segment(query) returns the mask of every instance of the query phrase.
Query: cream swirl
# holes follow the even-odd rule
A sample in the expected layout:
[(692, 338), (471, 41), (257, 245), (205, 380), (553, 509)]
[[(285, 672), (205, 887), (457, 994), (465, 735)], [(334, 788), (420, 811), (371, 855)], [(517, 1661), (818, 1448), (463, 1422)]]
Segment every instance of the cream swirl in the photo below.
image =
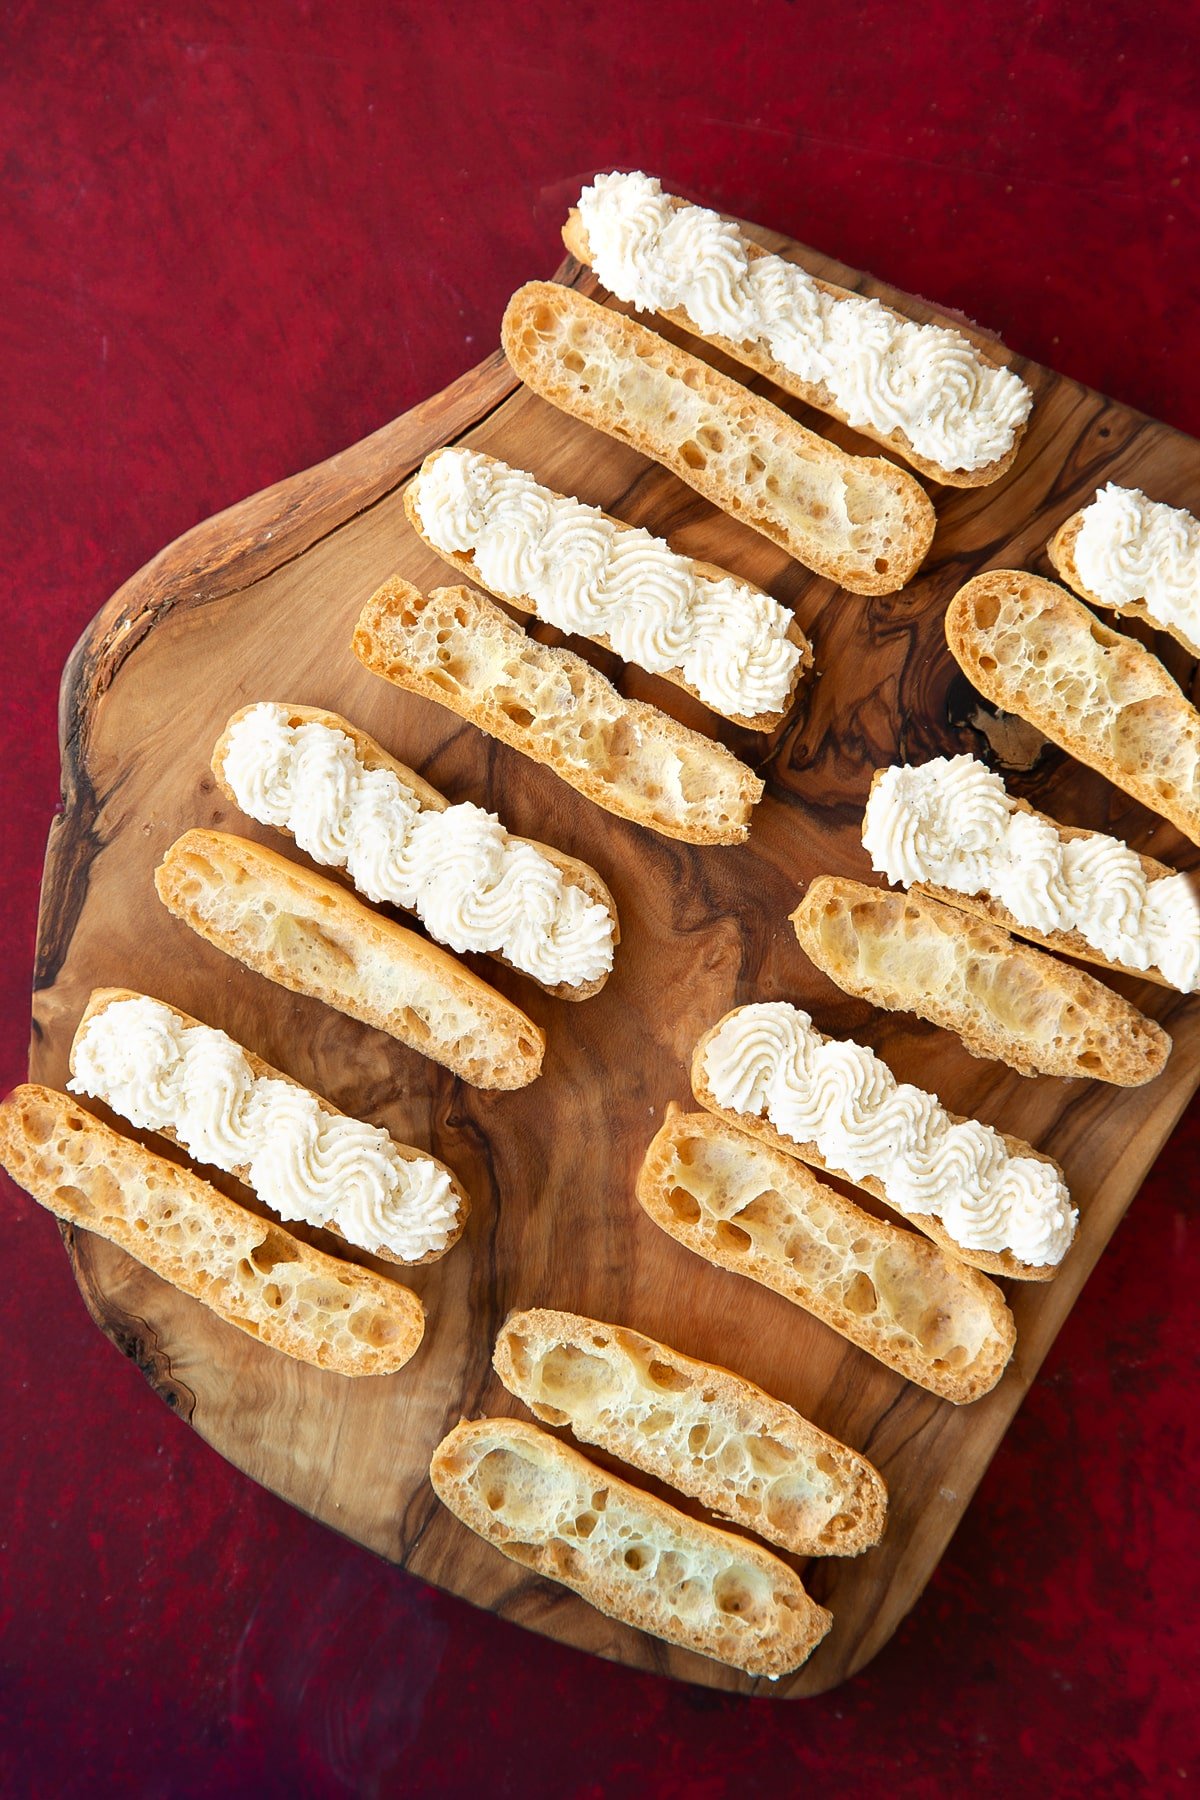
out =
[(287, 827), (292, 807), (292, 773), (294, 758), (294, 735), (283, 708), (260, 706), (253, 709), (253, 729), (246, 729), (247, 720), (243, 719), (229, 736), (223, 756), (223, 772), (243, 811), (261, 822), (281, 829)]
[(1200, 645), (1200, 521), (1189, 512), (1150, 500), (1143, 492), (1108, 483), (1084, 511), (1074, 547), (1074, 561), (1083, 585), (1099, 600), (1118, 609), (1142, 601), (1154, 622), (1167, 629), (1177, 629), (1193, 646)]
[(1012, 371), (994, 366), (959, 331), (904, 319), (871, 299), (830, 294), (794, 265), (772, 255), (754, 255), (739, 229), (709, 209), (674, 202), (655, 179), (640, 173), (599, 175), (580, 195), (579, 210), (597, 275), (615, 295), (645, 311), (684, 310), (701, 333), (764, 347), (778, 364), (806, 383), (824, 388), (851, 425), (885, 435), (901, 430), (915, 452), (947, 469), (973, 471), (1007, 455), (1033, 404), (1030, 390)]
[(1031, 1265), (1060, 1262), (1073, 1237), (1077, 1216), (1056, 1168), (1036, 1157), (1012, 1152), (998, 1132), (976, 1121), (954, 1121), (934, 1095), (898, 1081), (868, 1047), (827, 1038), (813, 1027), (810, 1016), (784, 1002), (745, 1005), (726, 1016), (709, 1041), (704, 1054), (704, 1074), (716, 1104), (751, 1117), (764, 1117), (785, 1137), (800, 1146), (813, 1146), (826, 1167), (853, 1180), (876, 1179), (890, 1204), (913, 1216), (935, 1213), (962, 1249), (1005, 1251)]
[(358, 890), (368, 898), (414, 910), (434, 938), (457, 951), (498, 952), (519, 969), (550, 986), (587, 984), (612, 969), (614, 941), (613, 918), (608, 908), (571, 882), (535, 846), (510, 836), (495, 816), (467, 802), (440, 810), (425, 807), (389, 768), (366, 768), (347, 734), (315, 720), (291, 725), (285, 708), (263, 702), (248, 709), (230, 731), (223, 763), (224, 775), (240, 806), (251, 816), (290, 831), (315, 861), (345, 869)]
[(180, 1035), (175, 1018), (164, 1008), (159, 1012), (183, 1055), (183, 1067), (165, 1095), (171, 1105), (165, 1123), (170, 1123), (181, 1093), (188, 1094), (188, 1149), (201, 1160), (226, 1169), (248, 1165), (262, 1134), (261, 1099), (250, 1065), (228, 1038), (215, 1030)]
[(1024, 1259), (1034, 1266), (1059, 1260), (1062, 1252), (1056, 1247), (1073, 1237), (1077, 1215), (1052, 1168), (1033, 1159), (1019, 1158), (1003, 1171), (997, 1183), (997, 1202), (1008, 1213), (1012, 1237), (1024, 1244)]
[(803, 1095), (807, 1090), (815, 1039), (798, 1028), (794, 1009), (781, 1003), (764, 1003), (743, 1007), (734, 1015), (739, 1021), (737, 1031), (721, 1029), (712, 1037), (705, 1051), (705, 1074), (718, 1102), (753, 1116), (768, 1114), (773, 1093)]
[[(944, 1171), (954, 1174), (944, 1193), (941, 1208), (943, 1221), (950, 1234), (960, 1241), (974, 1232), (986, 1235), (1004, 1233), (1005, 1205), (1002, 1193), (1009, 1157), (1005, 1144), (996, 1132), (974, 1120), (963, 1120), (952, 1127), (943, 1140), (948, 1148), (943, 1165)], [(1049, 1165), (1038, 1164), (1039, 1168), (1049, 1169)]]
[[(890, 1086), (884, 1083), (876, 1106), (857, 1117), (852, 1141), (847, 1145), (847, 1173), (856, 1178), (870, 1174), (882, 1161), (893, 1160), (897, 1171), (897, 1182), (904, 1182), (906, 1172), (921, 1171), (927, 1148), (931, 1125), (939, 1109), (933, 1095), (906, 1083)], [(904, 1192), (905, 1206), (910, 1213), (932, 1210), (931, 1203), (922, 1196), (920, 1179), (910, 1174)]]
[[(972, 1233), (1003, 1233), (1003, 1218), (993, 1204), (995, 1181), (1007, 1155), (999, 1135), (971, 1119), (948, 1125), (932, 1109), (926, 1121), (923, 1140), (902, 1150), (896, 1159), (895, 1192), (921, 1210), (938, 1213), (949, 1230), (964, 1243), (972, 1242)], [(967, 1238), (958, 1237), (961, 1230), (967, 1230)]]
[(114, 1105), (108, 1094), (119, 1094), (121, 1104), (116, 1108), (137, 1128), (156, 1131), (175, 1124), (176, 1096), (185, 1083), (184, 1047), (175, 1015), (159, 1003), (141, 998), (120, 1003), (121, 1031), (115, 1032), (102, 1024), (104, 1014), (90, 1021), (73, 1047), (74, 1073), (69, 1085), (71, 1091), (92, 1095)]
[(665, 298), (654, 300), (655, 310), (681, 303), (668, 297), (678, 290), (678, 270), (691, 270), (689, 293), (696, 310), (690, 304), (687, 311), (704, 332), (737, 340), (744, 333), (747, 260), (737, 226), (700, 207), (672, 208), (668, 205), (653, 259), (657, 293)]
[(744, 718), (782, 710), (790, 693), (802, 649), (788, 634), (793, 616), (768, 595), (731, 577), (711, 578), (644, 529), (619, 526), (594, 507), (539, 486), (530, 474), (464, 448), (440, 451), (417, 475), (410, 494), (426, 536), (443, 554), (471, 554), (480, 581), (501, 598), (530, 604), (540, 618), (566, 632), (607, 639), (619, 655), (653, 673), (680, 673), (707, 705)]
[(1006, 791), (1002, 778), (966, 754), (887, 769), (876, 779), (863, 817), (862, 838), (875, 870), (901, 886), (923, 881), (966, 895), (987, 894), (1004, 906), (1019, 925), (1044, 934), (1075, 931), (1100, 955), (1135, 971), (1154, 970), (1183, 993), (1200, 989), (1200, 903), (1188, 876), (1179, 872), (1149, 879), (1137, 854), (1120, 840), (1096, 832), (1068, 838), (1051, 821), (1020, 809)]
[(755, 315), (770, 323), (769, 349), (773, 357), (799, 379), (817, 387), (828, 387), (831, 371), (830, 312), (835, 303), (802, 269), (775, 256), (766, 255), (750, 260), (748, 280)]
[(356, 1119), (327, 1113), (307, 1090), (276, 1077), (256, 1075), (243, 1049), (224, 1033), (201, 1024), (185, 1024), (170, 1008), (147, 996), (112, 1001), (89, 1019), (75, 1041), (72, 1091), (98, 1098), (140, 1128), (171, 1131), (185, 1150), (202, 1162), (245, 1180), (280, 1218), (336, 1227), (348, 1241), (371, 1252), (386, 1250), (408, 1262), (443, 1250), (457, 1220), (458, 1203), (447, 1171), (429, 1156), (403, 1157), (386, 1130)]

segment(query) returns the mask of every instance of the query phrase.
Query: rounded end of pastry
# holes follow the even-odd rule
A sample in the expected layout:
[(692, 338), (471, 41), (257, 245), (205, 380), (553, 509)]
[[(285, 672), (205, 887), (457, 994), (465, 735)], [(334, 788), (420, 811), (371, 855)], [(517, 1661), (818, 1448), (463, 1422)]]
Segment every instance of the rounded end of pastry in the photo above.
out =
[(561, 235), (565, 248), (582, 265), (590, 267), (592, 261), (590, 243), (578, 207), (572, 207), (562, 228)]

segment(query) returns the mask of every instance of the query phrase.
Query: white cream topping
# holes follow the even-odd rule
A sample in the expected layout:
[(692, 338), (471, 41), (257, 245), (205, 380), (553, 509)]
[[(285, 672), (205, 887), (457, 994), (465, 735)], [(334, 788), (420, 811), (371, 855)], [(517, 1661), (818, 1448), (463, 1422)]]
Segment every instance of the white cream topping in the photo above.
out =
[(415, 911), (433, 937), (456, 951), (500, 952), (517, 968), (550, 986), (586, 984), (611, 970), (613, 959), (613, 918), (607, 907), (564, 879), (562, 872), (532, 844), (510, 837), (495, 815), (467, 802), (440, 811), (424, 807), (390, 770), (365, 768), (347, 734), (316, 721), (291, 726), (285, 707), (263, 702), (248, 709), (230, 733), (222, 767), (241, 810), (261, 822), (290, 831), (299, 846), (320, 863), (346, 869), (355, 887), (371, 901), (391, 903)]
[(1155, 622), (1166, 629), (1177, 628), (1194, 644), (1200, 642), (1200, 521), (1189, 512), (1149, 500), (1143, 492), (1108, 483), (1084, 511), (1074, 548), (1074, 560), (1083, 585), (1100, 600), (1118, 609), (1140, 601)]
[(1050, 822), (1017, 809), (1001, 778), (968, 754), (887, 769), (875, 782), (864, 814), (862, 838), (875, 870), (897, 885), (926, 882), (967, 895), (987, 895), (1004, 906), (1020, 924), (1042, 933), (1076, 931), (1100, 955), (1133, 970), (1154, 970), (1183, 993), (1200, 989), (1200, 903), (1187, 876), (1178, 872), (1148, 881), (1138, 856), (1120, 840), (1097, 833), (1064, 839)]
[(728, 1016), (709, 1042), (703, 1063), (708, 1084), (718, 1105), (755, 1117), (764, 1117), (783, 1135), (798, 1144), (813, 1144), (827, 1167), (854, 1180), (872, 1176), (881, 1183), (890, 1204), (911, 1215), (934, 1214), (963, 1249), (1007, 1251), (1030, 1266), (1058, 1263), (1072, 1242), (1077, 1216), (1061, 1178), (1050, 1164), (1034, 1157), (1013, 1155), (998, 1132), (975, 1121), (953, 1122), (933, 1094), (900, 1082), (869, 1047), (823, 1037), (807, 1014), (783, 1002), (745, 1005)]
[(606, 637), (620, 656), (654, 673), (677, 672), (716, 710), (749, 718), (784, 708), (802, 651), (787, 635), (793, 616), (770, 596), (730, 577), (715, 579), (701, 575), (693, 562), (641, 528), (619, 527), (594, 507), (540, 486), (530, 474), (463, 448), (440, 452), (415, 478), (413, 496), (426, 536), (443, 553), (472, 554), (480, 581), (501, 598), (531, 602), (538, 616), (564, 632)]
[(799, 380), (823, 389), (852, 426), (885, 435), (900, 429), (915, 452), (945, 469), (973, 471), (1005, 456), (1032, 406), (1032, 393), (1015, 374), (988, 363), (967, 338), (952, 329), (903, 319), (873, 299), (826, 294), (802, 269), (774, 255), (752, 256), (738, 228), (707, 208), (675, 204), (657, 180), (641, 173), (600, 175), (580, 195), (579, 208), (596, 274), (615, 295), (645, 311), (684, 310), (702, 333), (759, 346)]
[(385, 1130), (354, 1118), (327, 1114), (309, 1092), (283, 1080), (256, 1075), (243, 1049), (223, 1032), (207, 1026), (184, 1024), (166, 1005), (140, 995), (112, 1002), (89, 1020), (76, 1041), (71, 1091), (101, 1100), (140, 1129), (173, 1131), (183, 1148), (199, 1160), (233, 1175), (248, 1170), (248, 1183), (278, 1217), (320, 1227), (335, 1225), (349, 1242), (374, 1253), (384, 1249), (408, 1262), (444, 1248), (457, 1219), (458, 1203), (447, 1172), (429, 1157), (405, 1159)]

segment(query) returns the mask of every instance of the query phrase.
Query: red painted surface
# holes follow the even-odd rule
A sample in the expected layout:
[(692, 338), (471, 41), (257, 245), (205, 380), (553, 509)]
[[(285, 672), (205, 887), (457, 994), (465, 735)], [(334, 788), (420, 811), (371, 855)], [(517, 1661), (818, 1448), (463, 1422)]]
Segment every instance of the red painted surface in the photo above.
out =
[[(0, 1080), (21, 1077), (41, 849), (56, 790), (55, 687), (69, 645), (112, 590), (158, 548), (219, 507), (342, 448), (447, 381), (491, 348), (509, 291), (557, 263), (557, 224), (584, 175), (634, 165), (980, 318), (1019, 349), (1199, 434), (1196, 21), (1192, 5), (830, 4), (488, 5), (76, 4), (10, 0), (0, 13), (0, 263), (8, 338), (0, 364), (3, 627)], [(250, 1485), (173, 1418), (89, 1323), (48, 1217), (5, 1182), (0, 1464), (0, 1789), (15, 1794), (492, 1794), (700, 1797), (770, 1793), (1166, 1794), (1196, 1774), (1195, 1314), (1200, 1113), (1194, 1106), (1101, 1262), (916, 1613), (867, 1672), (831, 1696), (791, 1707), (717, 1697), (606, 1666), (509, 1628), (386, 1567)]]

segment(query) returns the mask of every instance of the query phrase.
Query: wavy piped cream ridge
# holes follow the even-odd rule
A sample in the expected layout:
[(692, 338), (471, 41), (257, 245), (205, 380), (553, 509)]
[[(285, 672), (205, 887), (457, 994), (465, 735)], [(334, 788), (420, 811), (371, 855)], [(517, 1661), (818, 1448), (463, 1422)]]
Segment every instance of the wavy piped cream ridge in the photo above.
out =
[(828, 1168), (853, 1180), (878, 1180), (889, 1204), (912, 1216), (933, 1214), (963, 1250), (1005, 1252), (1033, 1267), (1058, 1264), (1072, 1241), (1078, 1216), (1056, 1167), (1036, 1157), (1013, 1155), (998, 1132), (974, 1120), (954, 1122), (934, 1095), (897, 1079), (873, 1051), (852, 1041), (829, 1039), (816, 1030), (809, 1015), (783, 1001), (747, 1004), (726, 1016), (708, 1042), (704, 1056), (704, 1074), (717, 1105), (767, 1121), (783, 1136), (799, 1145), (813, 1144)]
[(645, 311), (684, 311), (700, 332), (737, 344), (762, 344), (779, 366), (804, 382), (825, 390), (851, 426), (884, 435), (901, 430), (916, 454), (948, 470), (971, 472), (1003, 459), (1010, 451), (1033, 406), (1031, 392), (1015, 373), (988, 362), (965, 336), (945, 326), (918, 324), (863, 296), (830, 294), (797, 266), (769, 253), (752, 255), (739, 228), (709, 209), (683, 203), (663, 192), (659, 180), (639, 172), (600, 175), (581, 192), (578, 207), (596, 274), (615, 295)]
[(387, 768), (367, 768), (346, 733), (312, 719), (292, 725), (286, 707), (264, 702), (248, 708), (230, 727), (222, 761), (223, 777), (241, 809), (260, 822), (290, 831), (300, 847), (322, 865), (345, 869), (355, 887), (369, 900), (394, 904), (414, 911), (435, 939), (456, 951), (499, 952), (516, 968), (549, 986), (588, 984), (609, 973), (613, 964), (615, 925), (611, 911), (574, 884), (531, 843), (511, 837), (496, 816), (466, 801), (439, 811), (428, 807)]
[(928, 883), (968, 896), (986, 894), (1005, 907), (1017, 923), (1042, 934), (1075, 931), (1101, 956), (1132, 970), (1157, 970), (1166, 982), (1186, 993), (1200, 988), (1200, 908), (1187, 876), (1176, 872), (1149, 881), (1140, 857), (1120, 840), (1100, 833), (1062, 836), (1051, 821), (1018, 807), (1000, 777), (967, 753), (914, 766), (894, 766), (876, 776), (863, 818), (862, 838), (875, 870), (897, 885)]
[(457, 1230), (460, 1204), (447, 1171), (432, 1157), (402, 1157), (388, 1133), (380, 1127), (323, 1109), (309, 1091), (291, 1082), (256, 1074), (243, 1048), (223, 1032), (199, 1023), (185, 1023), (172, 1008), (146, 995), (114, 1000), (86, 1019), (74, 1041), (70, 1090), (102, 1101), (140, 1129), (169, 1132), (197, 1160), (234, 1175), (248, 1169), (250, 1186), (282, 1220), (300, 1220), (317, 1227), (334, 1225), (349, 1242), (374, 1253), (383, 1249), (404, 1262), (417, 1262), (444, 1249)]
[(705, 703), (724, 715), (747, 719), (781, 712), (789, 701), (806, 646), (797, 638), (791, 613), (763, 591), (727, 575), (712, 577), (643, 528), (620, 525), (595, 507), (542, 486), (527, 472), (466, 448), (435, 451), (412, 482), (407, 500), (427, 541), (444, 555), (472, 556), (474, 576), (494, 595), (517, 604), (531, 604), (539, 617), (562, 631), (605, 640), (619, 655), (652, 673), (678, 675)]

